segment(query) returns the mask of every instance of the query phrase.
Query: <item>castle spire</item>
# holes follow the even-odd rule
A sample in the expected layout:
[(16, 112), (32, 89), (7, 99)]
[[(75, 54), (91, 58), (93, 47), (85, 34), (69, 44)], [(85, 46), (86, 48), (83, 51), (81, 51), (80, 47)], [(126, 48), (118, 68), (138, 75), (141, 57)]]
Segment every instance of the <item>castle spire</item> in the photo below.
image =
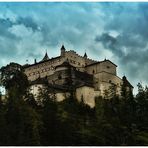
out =
[(85, 50), (84, 58), (87, 58), (87, 54)]
[(61, 56), (65, 56), (65, 52), (66, 50), (64, 46), (65, 45), (62, 45), (61, 50)]
[(42, 60), (43, 61), (49, 60), (48, 54), (47, 53), (47, 49), (44, 57)]
[(65, 50), (64, 44), (63, 46), (62, 44), (61, 50)]
[(34, 64), (38, 63), (37, 62), (35, 58), (34, 60)]

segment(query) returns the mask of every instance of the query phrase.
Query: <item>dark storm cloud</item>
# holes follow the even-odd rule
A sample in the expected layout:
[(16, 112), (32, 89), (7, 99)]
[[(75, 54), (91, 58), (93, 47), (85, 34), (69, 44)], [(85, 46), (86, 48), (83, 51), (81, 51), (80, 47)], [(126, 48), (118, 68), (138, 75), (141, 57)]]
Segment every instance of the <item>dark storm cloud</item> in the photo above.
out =
[[(108, 21), (105, 26), (105, 29), (108, 30), (116, 30), (120, 32), (125, 32), (135, 34), (140, 34), (144, 37), (147, 37), (148, 35), (148, 29), (147, 31), (146, 27), (148, 23), (148, 12), (147, 7), (148, 9), (148, 5), (147, 3), (134, 5), (134, 4), (129, 3), (127, 6), (127, 4), (123, 5), (124, 4), (112, 5), (111, 13), (107, 19), (108, 19)], [(121, 6), (122, 5), (122, 9), (116, 8), (119, 6), (117, 5)], [(112, 9), (114, 8), (115, 10)]]
[(0, 36), (11, 38), (15, 38), (15, 35), (14, 35), (8, 31), (8, 27), (9, 28), (13, 26), (13, 22), (11, 22), (9, 18), (5, 19), (0, 19)]
[(96, 60), (100, 60), (105, 57), (118, 64), (120, 74), (126, 74), (130, 81), (135, 84), (142, 80), (148, 83), (148, 79), (147, 75), (148, 71), (148, 46), (147, 42), (148, 36), (148, 3), (108, 3), (69, 3), (61, 2), (59, 3), (0, 3), (0, 50), (1, 66), (12, 60), (21, 63), (25, 63), (26, 59), (33, 61), (34, 58), (41, 59), (47, 49), (50, 57), (55, 56), (59, 54), (61, 44), (65, 44), (66, 48), (75, 50), (82, 55), (86, 49), (87, 50), (89, 57), (95, 58)]
[(34, 31), (38, 30), (38, 26), (35, 22), (31, 17), (19, 17), (16, 22), (16, 24), (23, 24), (27, 27), (32, 28), (33, 32)]
[[(148, 28), (147, 30), (148, 22), (148, 3), (136, 3), (132, 4), (132, 3), (127, 4), (117, 3), (116, 4), (112, 3), (108, 6), (109, 9), (104, 18), (107, 22), (104, 27), (104, 28), (107, 33), (103, 33), (95, 37), (95, 41), (102, 44), (105, 48), (113, 53), (113, 58), (116, 58), (121, 69), (122, 69), (122, 73), (126, 73), (129, 78), (132, 82), (137, 83), (141, 81), (148, 83), (148, 75), (147, 77), (148, 69), (148, 46), (147, 42), (148, 36)], [(111, 35), (110, 31), (114, 31), (118, 33), (119, 34), (115, 37)], [(118, 12), (118, 14), (115, 13)]]
[(101, 42), (107, 50), (108, 49), (109, 49), (114, 53), (118, 54), (118, 56), (121, 56), (123, 54), (122, 50), (121, 50), (118, 48), (119, 44), (117, 38), (116, 38), (112, 36), (107, 33), (103, 33), (101, 36), (97, 36), (95, 39), (96, 42)]
[[(16, 52), (18, 51), (16, 46), (20, 39), (10, 32), (9, 33), (9, 28), (11, 28), (14, 24), (9, 18), (3, 19), (5, 18), (1, 18), (0, 21), (0, 57), (2, 60), (5, 59), (11, 59), (12, 56), (14, 59), (15, 55), (14, 53), (18, 53)], [(3, 64), (3, 61), (1, 61), (1, 64)]]

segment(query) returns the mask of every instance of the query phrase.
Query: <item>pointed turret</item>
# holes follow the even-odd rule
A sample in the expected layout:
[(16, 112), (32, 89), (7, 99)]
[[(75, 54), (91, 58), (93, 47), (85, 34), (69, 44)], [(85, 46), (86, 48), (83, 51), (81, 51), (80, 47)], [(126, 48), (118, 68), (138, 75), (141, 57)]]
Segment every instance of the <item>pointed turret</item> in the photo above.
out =
[(49, 60), (49, 58), (47, 52), (47, 50), (44, 57), (42, 60), (43, 61)]
[(62, 45), (61, 50), (61, 56), (65, 56), (65, 52), (66, 50), (64, 46), (65, 45)]
[(87, 63), (87, 55), (85, 50), (85, 53), (83, 57), (84, 57), (85, 65), (86, 67)]
[(37, 62), (35, 58), (34, 60), (34, 64), (38, 63)]
[(87, 58), (87, 55), (85, 51), (84, 58)]
[(62, 44), (61, 50), (65, 50), (64, 44), (63, 46)]

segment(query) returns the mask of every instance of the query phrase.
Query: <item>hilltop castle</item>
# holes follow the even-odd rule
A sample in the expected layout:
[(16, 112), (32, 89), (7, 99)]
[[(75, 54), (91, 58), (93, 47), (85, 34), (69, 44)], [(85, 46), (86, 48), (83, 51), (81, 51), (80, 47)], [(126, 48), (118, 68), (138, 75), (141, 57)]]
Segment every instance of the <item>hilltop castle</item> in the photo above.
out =
[(74, 50), (66, 51), (64, 44), (61, 48), (61, 55), (50, 59), (48, 56), (47, 51), (46, 53), (42, 60), (38, 62), (35, 60), (34, 64), (24, 66), (25, 74), (27, 75), (28, 79), (31, 83), (31, 91), (36, 97), (38, 94), (39, 89), (44, 87), (45, 84), (48, 84), (48, 88), (50, 93), (49, 95), (52, 97), (56, 97), (56, 101), (61, 101), (65, 99), (70, 96), (72, 91), (75, 96), (80, 102), (83, 98), (83, 101), (91, 107), (95, 107), (95, 97), (100, 96), (104, 96), (104, 92), (110, 88), (113, 85), (116, 90), (116, 94), (119, 95), (121, 94), (121, 86), (123, 83), (123, 79), (126, 83), (126, 87), (128, 90), (132, 90), (133, 88), (131, 84), (128, 81), (125, 76), (122, 79), (117, 76), (116, 68), (118, 67), (114, 63), (109, 60), (100, 61), (96, 61), (88, 58), (86, 53), (82, 56), (78, 55)]

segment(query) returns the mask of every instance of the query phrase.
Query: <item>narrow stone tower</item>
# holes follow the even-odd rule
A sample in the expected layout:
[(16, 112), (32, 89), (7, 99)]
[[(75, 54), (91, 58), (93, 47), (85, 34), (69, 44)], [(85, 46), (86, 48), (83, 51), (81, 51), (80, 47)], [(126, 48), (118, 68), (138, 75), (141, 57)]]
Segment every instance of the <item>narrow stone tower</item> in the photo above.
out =
[(49, 55), (48, 57), (47, 50), (44, 57), (42, 60), (42, 61), (46, 61), (49, 60)]
[(85, 51), (84, 57), (83, 55), (85, 62), (85, 66), (87, 66), (87, 53)]
[(65, 45), (62, 45), (61, 50), (61, 56), (65, 56), (65, 52), (66, 50), (64, 46)]

